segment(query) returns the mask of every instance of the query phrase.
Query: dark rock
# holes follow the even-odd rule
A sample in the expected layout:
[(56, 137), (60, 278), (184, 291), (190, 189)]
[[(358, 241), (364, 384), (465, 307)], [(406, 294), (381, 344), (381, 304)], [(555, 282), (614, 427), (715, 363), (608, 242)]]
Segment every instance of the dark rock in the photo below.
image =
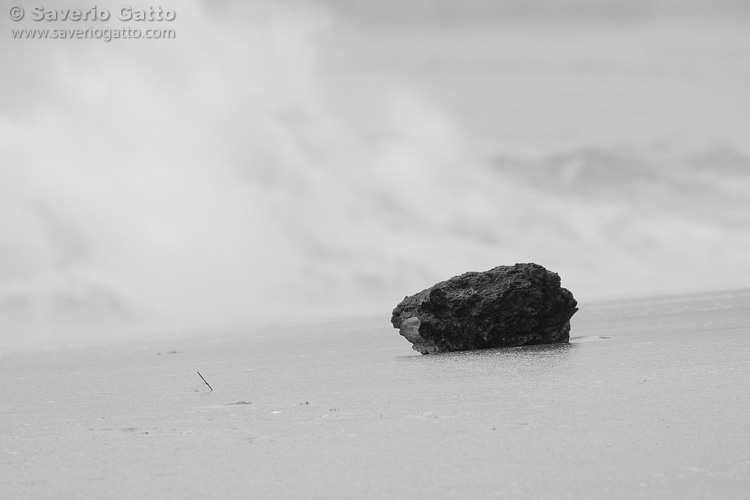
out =
[(425, 354), (502, 347), (569, 342), (570, 319), (577, 310), (577, 302), (569, 291), (560, 287), (560, 276), (539, 265), (529, 263), (510, 266), (500, 266), (485, 272), (469, 272), (438, 284), (417, 294), (407, 297), (394, 309), (391, 321), (394, 327), (400, 329), (400, 334), (413, 344), (413, 349)]

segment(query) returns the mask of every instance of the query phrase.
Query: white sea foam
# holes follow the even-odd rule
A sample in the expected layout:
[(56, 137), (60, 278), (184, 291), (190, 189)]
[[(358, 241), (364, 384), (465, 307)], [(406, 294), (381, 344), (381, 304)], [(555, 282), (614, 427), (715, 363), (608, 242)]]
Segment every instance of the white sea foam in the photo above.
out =
[[(572, 42), (572, 57), (545, 51), (562, 32), (531, 26), (487, 30), (488, 45), (469, 28), (442, 35), (432, 29), (354, 32), (346, 17), (333, 8), (257, 2), (245, 5), (179, 2), (176, 40), (69, 43), (15, 40), (0, 47), (7, 68), (0, 92), (0, 342), (108, 332), (224, 328), (256, 323), (387, 311), (403, 297), (460, 272), (534, 260), (563, 275), (563, 284), (581, 298), (743, 285), (750, 274), (748, 212), (750, 160), (735, 136), (747, 137), (748, 118), (736, 112), (720, 144), (706, 132), (710, 125), (685, 126), (683, 117), (696, 117), (701, 104), (672, 115), (693, 97), (726, 92), (711, 103), (726, 110), (745, 99), (727, 76), (739, 74), (733, 63), (748, 55), (734, 31), (707, 25), (700, 59), (718, 74), (678, 62), (689, 54), (663, 43), (699, 36), (689, 28), (664, 35), (652, 30), (634, 53), (631, 43), (643, 38), (626, 30), (610, 38), (612, 63), (583, 37)], [(632, 101), (663, 85), (656, 62), (630, 63), (646, 48), (678, 60), (664, 67), (666, 81), (683, 83), (682, 98), (666, 98), (659, 126), (680, 121), (677, 136), (641, 127), (652, 114), (634, 111)], [(594, 104), (581, 100), (587, 89), (622, 117), (619, 131), (642, 129), (624, 146), (600, 134)], [(529, 82), (547, 81), (580, 104), (577, 113), (566, 113), (565, 96), (549, 94), (550, 114), (540, 120), (539, 93)], [(628, 77), (645, 72), (628, 98), (620, 103), (611, 87), (617, 70)], [(475, 133), (479, 129), (502, 134), (495, 143)], [(487, 103), (485, 115), (477, 116), (477, 102)], [(559, 139), (570, 129), (574, 139)]]

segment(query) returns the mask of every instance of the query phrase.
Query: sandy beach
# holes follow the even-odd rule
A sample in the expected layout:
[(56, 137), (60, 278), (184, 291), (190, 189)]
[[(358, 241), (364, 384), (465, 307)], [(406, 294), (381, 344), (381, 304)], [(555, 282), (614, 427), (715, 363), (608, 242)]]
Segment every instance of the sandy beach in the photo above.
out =
[[(421, 356), (382, 318), (268, 328), (261, 330), (88, 344), (6, 354), (1, 359), (0, 497), (25, 499), (206, 498), (648, 498), (744, 498), (750, 486), (750, 400), (747, 389), (750, 378), (750, 290), (583, 304), (573, 320), (571, 344)], [(213, 387), (213, 391), (198, 377), (198, 370)]]

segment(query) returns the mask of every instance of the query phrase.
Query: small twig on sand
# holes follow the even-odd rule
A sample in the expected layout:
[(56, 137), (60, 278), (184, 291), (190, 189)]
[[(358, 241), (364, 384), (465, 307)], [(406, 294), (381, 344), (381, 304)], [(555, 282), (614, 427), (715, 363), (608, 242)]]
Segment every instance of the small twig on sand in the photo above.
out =
[(199, 371), (197, 372), (200, 377), (209, 388), (211, 391), (212, 392), (213, 390), (211, 386), (206, 380), (200, 373)]

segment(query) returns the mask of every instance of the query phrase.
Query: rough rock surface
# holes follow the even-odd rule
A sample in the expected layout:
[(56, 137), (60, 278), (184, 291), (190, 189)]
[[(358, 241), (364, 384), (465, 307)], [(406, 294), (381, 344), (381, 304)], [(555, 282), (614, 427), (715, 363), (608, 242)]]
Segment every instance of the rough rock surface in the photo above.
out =
[(577, 302), (569, 291), (560, 287), (560, 276), (539, 265), (529, 263), (510, 266), (500, 266), (485, 272), (470, 272), (450, 279), (405, 299), (394, 309), (391, 321), (394, 327), (400, 329), (400, 334), (413, 344), (413, 349), (423, 354), (514, 346), (554, 343), (567, 343), (569, 339), (570, 319), (577, 310)]

